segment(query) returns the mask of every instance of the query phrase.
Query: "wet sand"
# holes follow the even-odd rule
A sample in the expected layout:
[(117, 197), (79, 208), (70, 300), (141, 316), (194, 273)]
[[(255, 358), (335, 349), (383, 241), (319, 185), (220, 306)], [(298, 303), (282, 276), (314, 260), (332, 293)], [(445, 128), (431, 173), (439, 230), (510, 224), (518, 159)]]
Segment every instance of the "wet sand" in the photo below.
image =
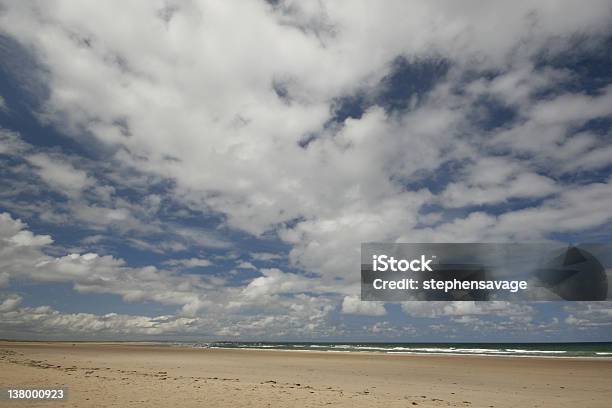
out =
[(182, 407), (316, 407), (326, 406), (359, 407), (609, 407), (612, 399), (612, 359), (542, 358), (417, 355), (394, 355), (369, 353), (292, 352), (288, 351), (197, 349), (127, 343), (46, 343), (0, 342), (0, 386), (68, 387), (67, 402), (0, 402), (2, 406), (95, 407), (171, 406)]

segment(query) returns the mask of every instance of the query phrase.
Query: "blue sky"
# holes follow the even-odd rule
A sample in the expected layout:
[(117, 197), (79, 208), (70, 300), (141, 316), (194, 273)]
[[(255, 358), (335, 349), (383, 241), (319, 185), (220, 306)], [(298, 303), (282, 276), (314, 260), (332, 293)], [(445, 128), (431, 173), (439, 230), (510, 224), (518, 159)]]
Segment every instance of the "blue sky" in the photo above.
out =
[(359, 301), (360, 242), (510, 242), (515, 241), (610, 242), (612, 219), (612, 61), (611, 2), (555, 5), (520, 2), (505, 5), (482, 2), (392, 2), (385, 4), (342, 2), (133, 2), (124, 7), (102, 2), (2, 2), (0, 16), (0, 337), (25, 338), (443, 341), (612, 341), (612, 306), (608, 303), (380, 303)]

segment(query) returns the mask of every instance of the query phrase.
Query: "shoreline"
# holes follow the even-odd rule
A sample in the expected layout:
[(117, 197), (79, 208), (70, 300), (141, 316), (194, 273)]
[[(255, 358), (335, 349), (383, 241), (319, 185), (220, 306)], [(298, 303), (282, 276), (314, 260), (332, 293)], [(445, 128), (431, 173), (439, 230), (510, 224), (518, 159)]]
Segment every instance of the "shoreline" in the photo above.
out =
[(612, 355), (608, 356), (572, 356), (550, 355), (541, 355), (535, 353), (531, 355), (524, 355), (504, 353), (464, 353), (442, 352), (422, 352), (400, 351), (367, 351), (345, 350), (308, 350), (298, 349), (294, 350), (288, 349), (259, 348), (255, 347), (190, 347), (197, 349), (241, 350), (250, 351), (290, 352), (317, 353), (343, 353), (361, 355), (361, 354), (380, 355), (392, 355), (439, 356), (468, 357), (504, 358), (565, 359), (582, 359), (607, 360), (612, 361)]
[(533, 352), (533, 353), (526, 352), (525, 354), (514, 354), (502, 352), (497, 353), (445, 352), (394, 351), (372, 350), (333, 350), (299, 349), (264, 347), (233, 347), (211, 346), (199, 346), (187, 343), (183, 344), (174, 342), (152, 341), (68, 341), (30, 340), (26, 341), (20, 340), (0, 340), (0, 348), (3, 344), (40, 345), (69, 345), (76, 344), (99, 345), (106, 345), (171, 348), (182, 349), (207, 350), (224, 350), (274, 352), (303, 353), (319, 353), (324, 354), (328, 353), (341, 354), (369, 355), (428, 356), (471, 357), (496, 358), (559, 359), (586, 360), (593, 360), (612, 361), (612, 352), (608, 355), (594, 356), (557, 355)]

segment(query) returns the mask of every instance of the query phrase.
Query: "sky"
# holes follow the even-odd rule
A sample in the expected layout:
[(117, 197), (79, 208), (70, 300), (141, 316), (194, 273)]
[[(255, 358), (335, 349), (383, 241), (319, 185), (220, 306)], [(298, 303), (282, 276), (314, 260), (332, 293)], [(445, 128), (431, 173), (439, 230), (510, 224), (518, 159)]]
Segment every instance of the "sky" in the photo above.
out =
[(361, 242), (610, 242), (612, 233), (612, 1), (512, 1), (233, 1), (47, 1), (0, 1), (0, 337), (36, 339), (114, 339), (439, 342), (448, 341), (612, 341), (612, 304), (608, 302), (421, 302), (387, 303), (359, 301)]

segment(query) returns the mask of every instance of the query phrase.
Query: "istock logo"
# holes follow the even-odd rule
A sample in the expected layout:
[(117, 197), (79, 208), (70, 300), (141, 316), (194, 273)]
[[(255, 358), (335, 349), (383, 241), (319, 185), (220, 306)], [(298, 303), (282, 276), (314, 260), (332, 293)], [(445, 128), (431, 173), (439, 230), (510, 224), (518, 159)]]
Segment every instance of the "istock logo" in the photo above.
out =
[[(396, 272), (400, 271), (402, 272), (411, 271), (416, 272), (433, 271), (429, 265), (433, 262), (433, 259), (427, 259), (425, 255), (421, 255), (420, 259), (411, 259), (413, 260), (401, 259), (398, 260), (391, 256), (383, 255), (373, 255), (373, 271), (383, 272), (388, 271)], [(435, 259), (435, 256), (431, 257)]]

